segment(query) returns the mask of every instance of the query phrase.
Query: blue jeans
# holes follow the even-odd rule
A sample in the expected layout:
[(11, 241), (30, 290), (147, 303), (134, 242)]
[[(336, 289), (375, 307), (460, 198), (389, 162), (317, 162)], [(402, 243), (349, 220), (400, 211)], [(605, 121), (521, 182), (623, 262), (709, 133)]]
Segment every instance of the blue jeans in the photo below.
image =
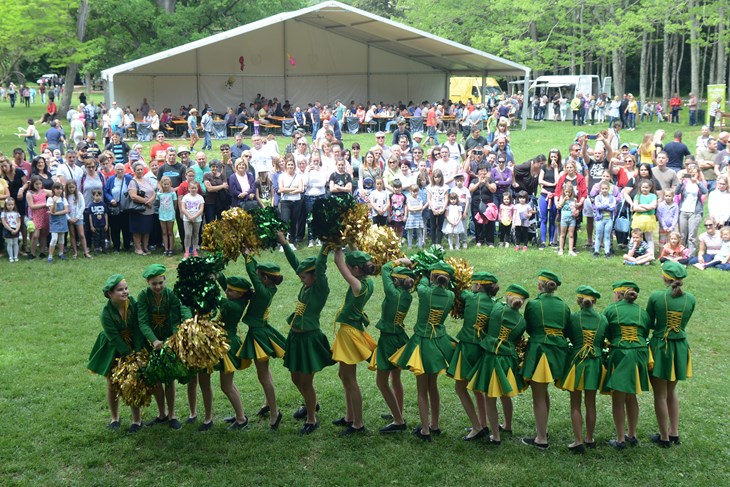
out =
[(636, 126), (636, 114), (634, 113), (628, 113), (628, 122), (629, 128), (630, 128), (634, 129)]
[(555, 199), (554, 197), (548, 199), (545, 194), (540, 194), (539, 205), (541, 219), (540, 224), (540, 233), (541, 241), (544, 245), (546, 242), (553, 242), (555, 239), (557, 210)]
[[(309, 217), (312, 213), (313, 206), (315, 201), (325, 197), (325, 195), (319, 196), (307, 196), (305, 195), (304, 199), (306, 214), (306, 219), (309, 220)], [(314, 238), (312, 232), (312, 228), (310, 223), (308, 222), (307, 226), (308, 240), (313, 240)]]
[(204, 131), (204, 143), (202, 149), (203, 150), (212, 150), (211, 136), (211, 132), (207, 131)]
[(690, 110), (689, 113), (689, 125), (692, 126), (697, 125), (697, 110)]
[(610, 253), (611, 243), (611, 238), (613, 226), (613, 219), (610, 217), (603, 217), (600, 220), (595, 218), (594, 252), (597, 253), (600, 251), (601, 241), (603, 241), (604, 249), (604, 254), (608, 255)]
[(319, 128), (319, 123), (321, 122), (314, 122), (313, 120), (312, 125), (312, 136), (315, 137)]

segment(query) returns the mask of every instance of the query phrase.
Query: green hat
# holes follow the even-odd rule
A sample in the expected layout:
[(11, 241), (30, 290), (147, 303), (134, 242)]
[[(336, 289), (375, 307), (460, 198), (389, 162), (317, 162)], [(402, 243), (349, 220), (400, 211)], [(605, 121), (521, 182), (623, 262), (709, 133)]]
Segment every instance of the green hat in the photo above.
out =
[(472, 283), (485, 285), (494, 284), (498, 282), (498, 278), (490, 272), (483, 271), (473, 273), (471, 280)]
[(356, 250), (347, 253), (345, 257), (345, 261), (347, 265), (354, 267), (360, 266), (370, 261), (372, 257), (367, 253), (362, 251)]
[(431, 265), (430, 269), (429, 269), (431, 273), (448, 275), (449, 277), (453, 279), (455, 271), (453, 267), (448, 264), (444, 262), (436, 262), (435, 264)]
[(508, 286), (506, 292), (506, 296), (510, 296), (510, 295), (526, 299), (530, 296), (528, 291), (523, 287), (516, 284), (512, 284)]
[(399, 266), (392, 269), (391, 277), (402, 278), (407, 278), (416, 279), (416, 275), (414, 271), (407, 267), (403, 266)]
[(243, 293), (247, 292), (251, 289), (251, 285), (249, 281), (241, 277), (236, 276), (226, 277), (226, 288)]
[(298, 266), (296, 270), (297, 275), (302, 273), (314, 270), (316, 263), (316, 257), (312, 256), (314, 257), (309, 257), (301, 261)]
[(683, 279), (687, 277), (687, 273), (686, 268), (682, 265), (678, 263), (673, 261), (667, 260), (661, 266), (662, 270), (662, 274), (666, 279), (671, 280), (676, 280)]
[(106, 281), (103, 288), (103, 293), (105, 297), (108, 297), (108, 293), (112, 290), (123, 280), (124, 280), (124, 276), (120, 274), (114, 274), (109, 277)]
[(160, 264), (152, 264), (146, 268), (143, 272), (142, 277), (146, 279), (150, 279), (154, 277), (161, 276), (165, 274), (167, 270), (165, 266)]
[(279, 266), (273, 263), (259, 263), (257, 266), (257, 270), (269, 275), (277, 276), (281, 275), (281, 270)]
[(557, 285), (561, 285), (562, 283), (559, 277), (552, 271), (545, 269), (540, 270), (538, 275), (538, 279), (545, 281), (554, 281)]
[(597, 291), (591, 287), (586, 285), (580, 285), (576, 290), (577, 295), (580, 297), (593, 299), (594, 301), (601, 298), (601, 294)]
[(631, 281), (626, 280), (623, 280), (615, 282), (611, 285), (613, 292), (618, 292), (625, 291), (631, 289), (635, 290), (638, 293), (640, 290), (639, 286), (635, 283)]

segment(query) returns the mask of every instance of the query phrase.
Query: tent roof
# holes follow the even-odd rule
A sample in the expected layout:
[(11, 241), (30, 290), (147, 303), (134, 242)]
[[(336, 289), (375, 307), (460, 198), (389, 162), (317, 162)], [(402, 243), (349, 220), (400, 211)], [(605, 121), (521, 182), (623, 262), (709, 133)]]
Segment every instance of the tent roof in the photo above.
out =
[(289, 20), (298, 21), (415, 61), (436, 69), (456, 74), (478, 74), (486, 71), (488, 75), (505, 76), (528, 76), (531, 68), (510, 61), (393, 21), (336, 1), (328, 1), (292, 12), (282, 13), (180, 46), (102, 71), (102, 78), (109, 79), (118, 73), (132, 71), (137, 67), (145, 65), (276, 24)]

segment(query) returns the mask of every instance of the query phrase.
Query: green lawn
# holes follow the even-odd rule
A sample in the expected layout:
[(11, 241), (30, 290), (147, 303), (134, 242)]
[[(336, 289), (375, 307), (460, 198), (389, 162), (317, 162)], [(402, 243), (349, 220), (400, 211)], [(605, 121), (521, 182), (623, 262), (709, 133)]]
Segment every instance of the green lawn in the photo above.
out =
[[(248, 431), (227, 432), (221, 419), (232, 411), (221, 391), (216, 389), (213, 430), (202, 435), (189, 426), (175, 432), (165, 427), (146, 428), (137, 435), (107, 431), (108, 413), (104, 396), (104, 380), (85, 370), (88, 354), (100, 329), (98, 315), (105, 302), (100, 290), (108, 274), (124, 273), (135, 296), (146, 285), (140, 274), (149, 263), (160, 262), (173, 269), (168, 275), (170, 286), (174, 282), (176, 258), (122, 254), (49, 265), (42, 261), (0, 262), (0, 440), (2, 485), (387, 485), (461, 485), (499, 482), (512, 485), (608, 485), (642, 481), (646, 485), (728, 485), (730, 452), (727, 422), (730, 396), (721, 381), (729, 364), (724, 344), (730, 340), (730, 331), (722, 322), (726, 310), (728, 273), (691, 269), (685, 288), (698, 296), (698, 308), (689, 326), (695, 377), (680, 386), (682, 446), (663, 451), (650, 444), (647, 437), (656, 431), (651, 393), (640, 396), (639, 448), (616, 452), (605, 444), (614, 435), (608, 396), (598, 398), (597, 448), (580, 457), (571, 455), (565, 446), (572, 441), (568, 393), (552, 388), (551, 448), (543, 453), (519, 444), (519, 436), (534, 434), (529, 391), (515, 399), (514, 437), (505, 436), (501, 448), (460, 441), (468, 422), (447, 376), (440, 379), (443, 435), (427, 445), (406, 434), (383, 437), (376, 430), (386, 423), (378, 416), (388, 410), (375, 386), (375, 375), (363, 365), (359, 368), (368, 436), (340, 439), (330, 421), (344, 414), (343, 395), (335, 367), (327, 368), (314, 379), (319, 393), (321, 429), (309, 437), (300, 437), (291, 413), (301, 401), (280, 360), (271, 362), (279, 403), (285, 414), (279, 433), (270, 432), (267, 420), (252, 419)], [(650, 291), (662, 286), (658, 266), (625, 268), (618, 259), (594, 261), (586, 251), (574, 258), (561, 258), (551, 251), (530, 250), (526, 255), (506, 249), (471, 249), (459, 253), (477, 268), (497, 273), (503, 286), (518, 282), (535, 294), (537, 269), (547, 267), (557, 271), (565, 283), (558, 293), (575, 308), (572, 291), (580, 284), (591, 284), (605, 295), (598, 308), (608, 305), (611, 282), (621, 278), (633, 278), (643, 287), (638, 302), (645, 303)], [(555, 146), (566, 149), (575, 131), (570, 126), (545, 122), (513, 133), (513, 145), (519, 162)], [(285, 279), (272, 305), (271, 322), (283, 332), (299, 283), (279, 252), (259, 257), (282, 265)], [(264, 399), (253, 368), (235, 374), (247, 414), (253, 415)], [(333, 340), (333, 319), (344, 297), (345, 283), (330, 261), (331, 298), (322, 316), (323, 330)], [(18, 140), (11, 135), (26, 116), (24, 108), (16, 108), (12, 114), (5, 103), (0, 106), (0, 150), (7, 154)], [(411, 427), (418, 422), (414, 377), (405, 372), (406, 418)], [(374, 322), (378, 317), (383, 288), (379, 284), (366, 310)], [(186, 417), (188, 409), (183, 386), (177, 394), (179, 416)], [(627, 140), (638, 143), (644, 130), (654, 132), (656, 124), (625, 135)], [(372, 136), (345, 137), (346, 145), (358, 139), (365, 148), (373, 141)], [(243, 262), (229, 264), (228, 274), (244, 274)], [(446, 325), (454, 336), (461, 323), (449, 318)], [(128, 408), (122, 407), (122, 427), (129, 426)], [(145, 411), (145, 420), (157, 413), (154, 407)], [(413, 325), (416, 302), (406, 322)], [(297, 251), (303, 256), (314, 255), (313, 249)]]

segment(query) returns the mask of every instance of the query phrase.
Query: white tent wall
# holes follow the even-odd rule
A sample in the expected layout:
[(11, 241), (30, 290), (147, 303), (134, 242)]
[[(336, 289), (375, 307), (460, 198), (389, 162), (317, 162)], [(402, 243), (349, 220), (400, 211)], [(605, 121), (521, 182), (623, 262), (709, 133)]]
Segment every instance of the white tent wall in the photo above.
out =
[(289, 20), (138, 67), (132, 71), (116, 74), (114, 78), (115, 99), (123, 106), (138, 107), (144, 97), (158, 111), (167, 106), (176, 111), (181, 104), (199, 106), (207, 103), (220, 112), (243, 101), (249, 104), (259, 92), (269, 98), (289, 99), (293, 105), (305, 106), (315, 100), (330, 103), (337, 99), (364, 103), (369, 100), (374, 102), (414, 101), (442, 99), (445, 93), (446, 74), (423, 64), (341, 36), (296, 20)]

